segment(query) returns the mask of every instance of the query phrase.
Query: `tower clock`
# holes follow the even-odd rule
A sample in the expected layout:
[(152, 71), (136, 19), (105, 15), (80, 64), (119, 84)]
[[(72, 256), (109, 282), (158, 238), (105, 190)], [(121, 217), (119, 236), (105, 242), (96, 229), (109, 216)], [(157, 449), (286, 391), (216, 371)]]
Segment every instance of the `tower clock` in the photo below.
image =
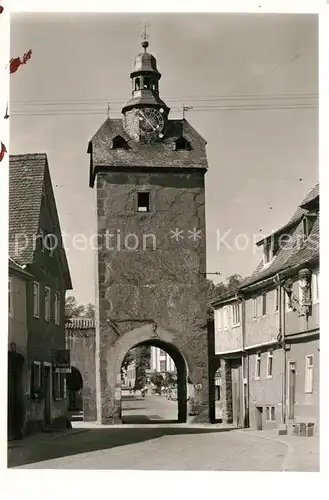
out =
[(142, 44), (144, 51), (135, 58), (134, 65), (134, 70), (130, 76), (132, 80), (132, 98), (122, 110), (124, 117), (123, 121), (124, 127), (129, 136), (136, 141), (141, 142), (149, 142), (160, 141), (164, 138), (169, 109), (159, 96), (159, 81), (162, 75), (157, 71), (156, 60), (153, 55), (147, 52), (148, 43), (145, 39)]

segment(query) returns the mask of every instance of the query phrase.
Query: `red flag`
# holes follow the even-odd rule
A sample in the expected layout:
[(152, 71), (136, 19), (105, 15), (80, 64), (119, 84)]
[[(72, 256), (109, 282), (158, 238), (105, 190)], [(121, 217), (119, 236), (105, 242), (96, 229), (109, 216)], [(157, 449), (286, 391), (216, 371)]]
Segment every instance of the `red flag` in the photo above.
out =
[(4, 156), (7, 151), (5, 145), (1, 142), (0, 160), (0, 162), (3, 160)]

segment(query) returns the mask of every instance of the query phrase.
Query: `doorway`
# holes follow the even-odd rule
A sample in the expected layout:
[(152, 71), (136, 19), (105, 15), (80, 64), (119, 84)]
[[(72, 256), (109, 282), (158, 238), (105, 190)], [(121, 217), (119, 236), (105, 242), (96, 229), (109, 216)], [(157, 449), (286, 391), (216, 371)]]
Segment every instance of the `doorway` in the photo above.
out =
[(15, 352), (8, 352), (8, 423), (8, 439), (21, 439), (23, 436), (23, 430), (25, 417), (24, 402), (23, 379), (23, 374), (24, 358), (19, 354)]
[(51, 381), (52, 380), (51, 373), (51, 365), (45, 365), (44, 368), (44, 380), (45, 394), (44, 415), (44, 420), (45, 426), (47, 426), (51, 424), (51, 390), (52, 386)]
[(263, 430), (263, 407), (256, 407), (256, 429), (259, 430)]
[(296, 363), (292, 361), (289, 362), (288, 379), (288, 385), (289, 383), (288, 390), (288, 418), (289, 420), (293, 420), (295, 416), (294, 410), (295, 408), (295, 403), (296, 381)]
[(232, 403), (233, 423), (236, 427), (240, 427), (243, 425), (242, 410), (242, 367), (241, 360), (232, 360), (231, 364), (232, 384)]

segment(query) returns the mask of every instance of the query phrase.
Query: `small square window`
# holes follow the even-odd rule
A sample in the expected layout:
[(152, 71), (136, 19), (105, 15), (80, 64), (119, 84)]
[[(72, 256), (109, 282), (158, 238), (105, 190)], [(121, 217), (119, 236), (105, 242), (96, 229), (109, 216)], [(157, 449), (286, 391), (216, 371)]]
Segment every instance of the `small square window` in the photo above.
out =
[(146, 192), (139, 192), (141, 193), (137, 193), (137, 210), (140, 212), (149, 212), (150, 210), (150, 193)]

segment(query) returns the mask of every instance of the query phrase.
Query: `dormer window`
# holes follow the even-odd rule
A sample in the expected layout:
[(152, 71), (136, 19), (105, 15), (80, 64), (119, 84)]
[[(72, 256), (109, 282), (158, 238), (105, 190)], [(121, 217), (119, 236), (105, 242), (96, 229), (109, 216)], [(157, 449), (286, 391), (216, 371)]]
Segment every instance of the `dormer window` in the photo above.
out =
[(127, 142), (122, 136), (118, 135), (112, 139), (111, 144), (111, 149), (128, 149), (129, 147), (128, 143)]
[(306, 214), (303, 220), (303, 235), (305, 241), (309, 236), (311, 232), (315, 221), (316, 215), (317, 214)]
[(273, 238), (270, 238), (264, 241), (263, 250), (263, 261), (264, 265), (266, 265), (270, 263), (273, 259), (273, 245), (274, 241)]
[(182, 136), (177, 139), (176, 140), (174, 144), (174, 150), (191, 150), (192, 148), (190, 142), (188, 141)]

